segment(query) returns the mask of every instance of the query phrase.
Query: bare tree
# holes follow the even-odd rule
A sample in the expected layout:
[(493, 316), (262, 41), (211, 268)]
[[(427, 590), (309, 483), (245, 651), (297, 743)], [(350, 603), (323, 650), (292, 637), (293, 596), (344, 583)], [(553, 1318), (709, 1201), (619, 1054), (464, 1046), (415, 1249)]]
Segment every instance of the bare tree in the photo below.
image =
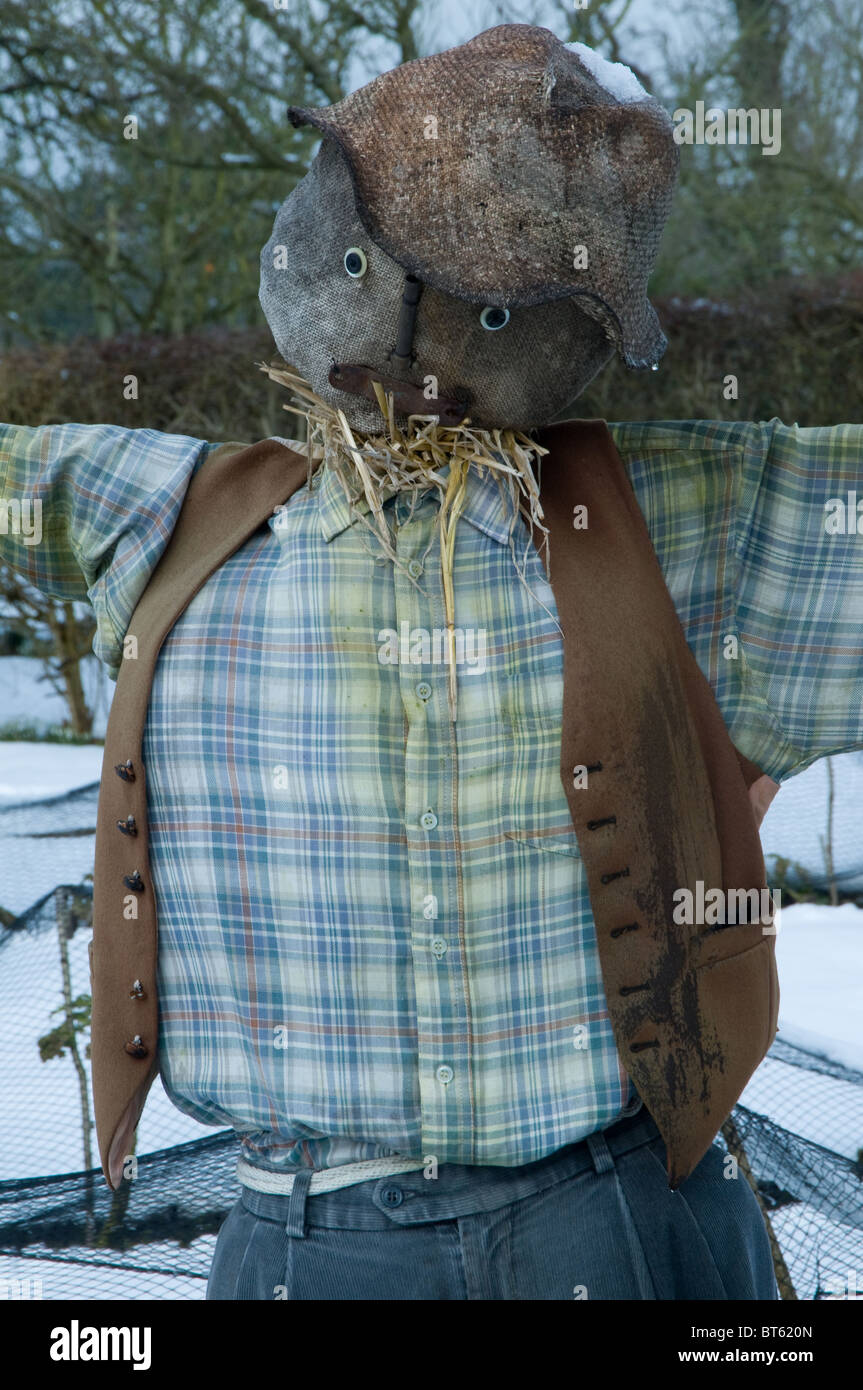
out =
[(68, 336), (71, 312), (80, 331), (107, 336), (126, 330), (177, 334), (206, 323), (246, 324), (257, 319), (257, 248), (266, 241), (275, 209), (305, 171), (315, 135), (288, 126), (285, 103), (325, 104), (339, 100), (364, 53), (385, 54), (385, 66), (418, 55), (421, 0), (377, 0), (362, 10), (340, 0), (290, 0), (290, 5), (251, 0), (83, 0), (76, 6), (34, 7), (19, 0), (0, 0), (0, 246), (0, 315), (8, 339)]
[(42, 594), (7, 565), (0, 563), (0, 591), (5, 607), (13, 613), (19, 626), (32, 638), (34, 647), (42, 650), (43, 678), (65, 700), (69, 716), (69, 727), (74, 734), (84, 735), (92, 734), (94, 714), (87, 701), (82, 672), (82, 662), (91, 657), (95, 622), (92, 613), (85, 604), (55, 599)]
[(829, 757), (825, 759), (828, 787), (826, 836), (819, 836), (819, 840), (825, 865), (831, 906), (839, 906), (838, 888), (835, 875), (834, 852), (834, 817), (835, 783), (832, 759)]
[[(781, 142), (777, 153), (765, 156), (762, 145), (722, 143), (682, 149), (681, 182), (668, 225), (657, 281), (672, 273), (675, 292), (719, 295), (792, 274), (830, 275), (859, 267), (863, 243), (863, 73), (859, 37), (863, 29), (863, 0), (741, 0), (720, 0), (719, 5), (703, 5), (698, 45), (681, 47), (672, 36), (665, 39), (660, 95), (669, 109), (693, 109), (698, 99), (709, 107), (779, 111)], [(680, 17), (691, 20), (691, 7), (681, 4)]]

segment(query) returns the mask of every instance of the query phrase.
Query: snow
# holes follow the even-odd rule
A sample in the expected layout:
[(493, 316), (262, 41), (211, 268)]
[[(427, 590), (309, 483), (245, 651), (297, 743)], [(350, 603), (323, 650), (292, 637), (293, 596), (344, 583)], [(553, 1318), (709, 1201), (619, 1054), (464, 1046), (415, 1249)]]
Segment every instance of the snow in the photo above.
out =
[[(0, 806), (10, 806), (61, 795), (75, 788), (91, 784), (100, 779), (103, 754), (102, 745), (72, 745), (29, 742), (1, 741), (0, 746)], [(62, 880), (54, 879), (47, 887), (52, 887)]]
[[(780, 990), (779, 1039), (805, 1048), (842, 1065), (863, 1071), (863, 1044), (860, 1021), (863, 1011), (863, 910), (849, 903), (836, 908), (796, 903), (779, 913), (776, 946)], [(768, 1056), (758, 1069), (740, 1098), (742, 1104), (797, 1134), (854, 1160), (863, 1142), (863, 1086), (802, 1069)]]
[(74, 808), (60, 804), (35, 807), (29, 819), (38, 818), (38, 831), (33, 824), (23, 829), (11, 808), (62, 796), (74, 788), (91, 785), (100, 778), (103, 750), (99, 745), (69, 745), (20, 742), (0, 742), (0, 907), (20, 915), (60, 883), (79, 884), (93, 871), (95, 833), (95, 814), (92, 804), (77, 816)]
[(863, 1072), (863, 909), (847, 903), (835, 908), (797, 903), (779, 913), (779, 927), (776, 943), (780, 988), (780, 1025), (783, 1039), (788, 1026), (788, 1041), (794, 1042), (808, 1035), (816, 1050), (841, 1063)]
[[(741, 1104), (795, 1134), (847, 1158), (855, 1159), (863, 1141), (863, 1087), (782, 1062), (767, 1056), (743, 1092)], [(785, 1039), (784, 1029), (780, 1028), (779, 1037)]]
[[(863, 1045), (859, 1038), (850, 1044), (786, 1021), (782, 1025), (780, 1036), (783, 1041), (828, 1060), (853, 1069), (863, 1071)], [(856, 1004), (859, 1017), (861, 1000), (857, 999)], [(785, 977), (781, 977), (783, 986)]]
[(582, 63), (591, 73), (605, 90), (622, 102), (643, 101), (650, 98), (645, 90), (629, 67), (621, 63), (612, 63), (583, 43), (573, 42), (565, 45)]
[[(848, 1227), (831, 1222), (828, 1217), (804, 1204), (789, 1204), (770, 1214), (771, 1224), (788, 1263), (790, 1275), (798, 1300), (812, 1300), (817, 1292), (828, 1301), (857, 1297), (863, 1266), (863, 1233), (850, 1231)], [(790, 1257), (792, 1251), (805, 1251), (805, 1259)], [(836, 1286), (846, 1286), (843, 1295)]]

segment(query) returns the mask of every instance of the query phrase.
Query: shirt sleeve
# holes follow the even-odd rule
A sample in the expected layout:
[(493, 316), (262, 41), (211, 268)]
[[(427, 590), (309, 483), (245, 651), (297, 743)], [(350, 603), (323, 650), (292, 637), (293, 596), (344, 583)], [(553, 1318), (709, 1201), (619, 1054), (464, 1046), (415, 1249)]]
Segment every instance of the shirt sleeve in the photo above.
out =
[(762, 698), (786, 744), (787, 766), (777, 771), (781, 778), (800, 771), (820, 757), (863, 747), (863, 515), (857, 519), (858, 488), (863, 480), (863, 426), (854, 424), (809, 428), (774, 421), (746, 426), (735, 542), (737, 630), (747, 679)]
[(120, 668), (123, 639), (134, 608), (169, 541), (191, 478), (215, 446), (189, 437), (103, 425), (68, 424), (36, 427), (0, 426), (0, 557), (43, 593), (64, 600), (89, 600), (98, 622), (92, 649), (114, 677)]

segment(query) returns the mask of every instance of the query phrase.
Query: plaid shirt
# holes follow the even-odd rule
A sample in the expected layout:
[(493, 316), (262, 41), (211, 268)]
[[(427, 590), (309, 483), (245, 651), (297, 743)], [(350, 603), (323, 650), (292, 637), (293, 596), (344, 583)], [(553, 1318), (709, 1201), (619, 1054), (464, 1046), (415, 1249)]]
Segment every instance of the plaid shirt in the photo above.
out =
[[(587, 888), (558, 769), (563, 653), (551, 587), (523, 529), (517, 547), (528, 587), (520, 580), (509, 545), (507, 504), (490, 478), (473, 475), (456, 540), (455, 621), (467, 634), (458, 680), (458, 720), (449, 721), (446, 664), (411, 661), (446, 623), (433, 523), (436, 494), (388, 501), (404, 572), (382, 558), (325, 466), (208, 581), (170, 633), (157, 666), (145, 739), (153, 878), (159, 906), (160, 1050), (164, 1085), (176, 1106), (205, 1123), (235, 1127), (251, 1164), (278, 1171), (402, 1155), (473, 1164), (526, 1164), (614, 1122), (632, 1096), (610, 1030)], [(812, 428), (694, 421), (611, 425), (691, 650), (710, 682), (734, 744), (778, 782), (825, 754), (863, 747), (863, 535), (828, 531), (826, 505), (854, 491), (863, 464), (863, 426)], [(42, 543), (29, 545), (0, 521), (0, 553), (42, 590), (64, 598), (89, 597), (98, 617), (97, 654), (116, 671), (130, 614), (171, 534), (189, 479), (213, 447), (193, 439), (109, 426), (0, 427), (0, 500), (42, 501)]]

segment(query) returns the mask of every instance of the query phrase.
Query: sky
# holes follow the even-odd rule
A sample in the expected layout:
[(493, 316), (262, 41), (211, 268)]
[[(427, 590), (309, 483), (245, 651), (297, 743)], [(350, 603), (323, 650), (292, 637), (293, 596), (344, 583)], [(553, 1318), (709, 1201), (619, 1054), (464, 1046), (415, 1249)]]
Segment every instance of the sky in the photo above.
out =
[[(558, 33), (562, 32), (559, 8), (548, 0), (528, 0), (527, 4), (514, 0), (502, 4), (498, 0), (430, 0), (424, 30), (426, 52), (438, 51), (466, 41), (485, 29), (502, 22), (522, 22), (542, 24)], [(696, 23), (692, 8), (677, 0), (631, 0), (623, 33), (633, 35), (632, 56), (642, 69), (651, 72), (662, 64), (662, 38), (669, 38), (674, 42), (685, 42), (687, 34), (695, 31)], [(359, 60), (350, 76), (350, 89), (355, 89), (391, 64), (387, 56), (390, 51), (383, 49), (377, 70)], [(611, 13), (618, 13), (624, 6), (622, 0)], [(703, 23), (703, 15), (699, 15), (698, 24)]]

